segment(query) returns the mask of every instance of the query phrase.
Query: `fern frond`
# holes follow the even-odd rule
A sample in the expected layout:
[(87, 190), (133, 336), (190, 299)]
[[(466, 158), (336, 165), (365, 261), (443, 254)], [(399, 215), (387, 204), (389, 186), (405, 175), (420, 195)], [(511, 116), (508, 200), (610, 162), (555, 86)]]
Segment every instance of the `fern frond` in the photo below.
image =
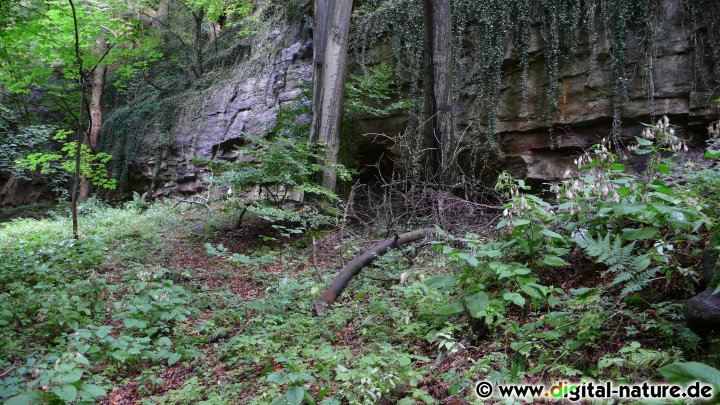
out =
[(608, 272), (617, 273), (611, 283), (612, 286), (622, 285), (622, 296), (641, 290), (647, 286), (655, 273), (656, 269), (647, 270), (651, 263), (650, 257), (646, 255), (638, 256), (634, 254), (636, 242), (623, 246), (621, 238), (608, 232), (604, 237), (600, 236), (596, 239), (586, 234), (573, 239), (589, 256), (595, 258), (598, 262), (607, 266)]

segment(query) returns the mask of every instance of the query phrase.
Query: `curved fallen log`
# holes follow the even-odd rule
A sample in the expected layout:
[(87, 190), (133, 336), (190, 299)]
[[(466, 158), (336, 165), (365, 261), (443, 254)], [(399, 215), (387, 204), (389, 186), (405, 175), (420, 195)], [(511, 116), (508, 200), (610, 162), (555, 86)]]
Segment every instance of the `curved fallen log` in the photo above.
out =
[(333, 282), (318, 298), (315, 304), (315, 312), (320, 315), (324, 313), (335, 301), (353, 277), (392, 247), (399, 247), (402, 245), (429, 237), (435, 236), (436, 231), (432, 228), (425, 228), (397, 235), (377, 243), (368, 250), (347, 263)]

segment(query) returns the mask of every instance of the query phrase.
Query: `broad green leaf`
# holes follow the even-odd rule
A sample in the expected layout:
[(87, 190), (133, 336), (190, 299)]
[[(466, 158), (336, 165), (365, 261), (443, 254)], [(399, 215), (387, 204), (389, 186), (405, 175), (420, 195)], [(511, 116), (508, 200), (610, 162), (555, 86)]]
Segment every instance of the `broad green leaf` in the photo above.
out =
[(465, 304), (472, 317), (478, 318), (482, 317), (486, 308), (487, 308), (489, 304), (489, 300), (488, 295), (484, 292), (479, 292), (465, 297)]
[(4, 405), (20, 405), (37, 404), (42, 402), (38, 391), (33, 390), (20, 394), (9, 399), (4, 402)]
[(660, 368), (657, 371), (671, 383), (683, 384), (695, 381), (699, 381), (714, 385), (716, 387), (720, 387), (720, 371), (703, 363), (693, 362), (676, 362)]
[(77, 397), (78, 392), (75, 386), (68, 384), (60, 386), (54, 387), (51, 390), (52, 393), (56, 395), (61, 399), (67, 402), (73, 402)]
[(666, 165), (662, 163), (657, 163), (652, 166), (652, 167), (657, 170), (665, 174), (669, 174), (670, 172), (670, 168)]
[(182, 357), (182, 355), (178, 353), (174, 353), (170, 355), (167, 361), (169, 367), (170, 366), (171, 366), (178, 362)]
[(525, 284), (520, 284), (519, 287), (528, 295), (534, 298), (540, 299), (545, 297), (547, 292), (547, 288), (541, 285), (534, 283), (527, 283)]
[(147, 322), (140, 320), (129, 318), (131, 319), (125, 319), (124, 322), (125, 327), (130, 328), (135, 328), (142, 329), (146, 327), (147, 326)]
[(439, 276), (430, 277), (423, 282), (428, 286), (442, 291), (446, 291), (452, 289), (455, 285), (456, 281), (456, 277), (452, 276), (443, 276), (439, 275)]
[(561, 240), (565, 239), (563, 236), (549, 229), (546, 228), (541, 231), (542, 234), (551, 238), (557, 239), (561, 239)]
[(266, 379), (269, 382), (276, 383), (274, 384), (282, 385), (286, 384), (290, 381), (287, 376), (283, 371), (279, 371), (279, 372), (272, 373), (267, 376)]
[(107, 394), (106, 390), (102, 387), (98, 385), (92, 384), (84, 384), (82, 387), (83, 391), (84, 391), (89, 394), (94, 398), (98, 398), (106, 396)]
[(298, 405), (302, 404), (303, 399), (307, 390), (303, 387), (297, 386), (293, 386), (288, 389), (283, 396), (285, 403), (289, 405)]
[(461, 253), (457, 256), (462, 259), (466, 262), (466, 263), (472, 267), (477, 267), (479, 263), (476, 257), (473, 256), (467, 253)]
[(69, 372), (61, 377), (61, 383), (64, 384), (69, 384), (74, 383), (78, 381), (82, 378), (83, 372), (82, 370), (78, 369), (74, 369)]
[(502, 251), (497, 249), (493, 249), (491, 250), (482, 250), (477, 253), (478, 256), (490, 258), (496, 258), (502, 255)]
[(705, 153), (705, 157), (711, 159), (720, 159), (720, 150), (714, 150), (710, 148), (708, 148)]
[(652, 227), (643, 227), (636, 229), (630, 228), (626, 228), (622, 230), (622, 238), (627, 241), (636, 240), (645, 240), (654, 238), (658, 232), (658, 228)]
[(570, 263), (567, 262), (563, 259), (557, 256), (553, 255), (545, 255), (542, 259), (542, 263), (548, 266), (553, 267), (567, 266)]
[(463, 307), (462, 303), (458, 301), (454, 301), (454, 302), (444, 305), (436, 309), (436, 313), (440, 314), (441, 315), (449, 315), (456, 314), (462, 312), (463, 308)]
[(522, 307), (524, 306), (526, 302), (525, 298), (520, 295), (520, 294), (513, 292), (506, 292), (503, 294), (503, 298), (507, 301), (511, 302), (518, 306)]

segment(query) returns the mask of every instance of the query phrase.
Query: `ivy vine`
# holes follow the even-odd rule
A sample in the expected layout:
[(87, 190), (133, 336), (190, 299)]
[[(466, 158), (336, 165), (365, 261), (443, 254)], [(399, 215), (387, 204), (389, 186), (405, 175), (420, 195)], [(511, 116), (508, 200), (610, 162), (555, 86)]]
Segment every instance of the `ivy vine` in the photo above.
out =
[[(531, 119), (527, 110), (529, 83), (528, 73), (532, 62), (544, 65), (544, 104), (541, 116), (534, 118), (543, 120), (551, 130), (558, 107), (558, 98), (562, 83), (562, 68), (576, 57), (579, 45), (587, 43), (592, 56), (601, 51), (609, 54), (613, 85), (613, 139), (617, 142), (622, 129), (621, 111), (628, 99), (627, 88), (636, 68), (642, 70), (648, 97), (654, 97), (653, 59), (655, 54), (657, 28), (655, 23), (667, 8), (661, 0), (452, 0), (453, 58), (456, 62), (453, 78), (455, 88), (467, 90), (453, 92), (457, 98), (470, 98), (477, 108), (473, 132), (493, 137), (498, 116), (500, 95), (506, 74), (519, 68), (522, 85), (521, 115)], [(355, 31), (352, 49), (361, 65), (379, 58), (370, 53), (387, 44), (391, 47), (399, 89), (403, 89), (408, 97), (419, 97), (422, 67), (423, 39), (422, 0), (369, 0), (356, 8)], [(720, 5), (714, 0), (684, 0), (684, 7), (691, 18), (696, 40), (709, 49), (712, 61), (720, 61)], [(534, 34), (540, 38), (541, 53), (531, 49)], [(720, 64), (714, 62), (714, 78), (720, 78)], [(596, 58), (590, 58), (590, 70), (596, 70)], [(637, 54), (637, 60), (628, 60), (631, 54)]]

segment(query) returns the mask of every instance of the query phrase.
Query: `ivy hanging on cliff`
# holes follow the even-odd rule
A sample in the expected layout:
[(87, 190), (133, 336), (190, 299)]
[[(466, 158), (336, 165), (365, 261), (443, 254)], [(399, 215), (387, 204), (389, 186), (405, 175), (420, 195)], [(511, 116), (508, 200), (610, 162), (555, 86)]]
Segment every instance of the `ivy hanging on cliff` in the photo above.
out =
[[(580, 52), (590, 52), (590, 70), (609, 68), (613, 80), (612, 137), (617, 140), (622, 129), (621, 112), (628, 99), (627, 88), (635, 71), (639, 69), (649, 98), (654, 97), (654, 74), (652, 60), (655, 53), (657, 29), (654, 22), (668, 9), (660, 0), (491, 0), (487, 1), (453, 0), (452, 7), (455, 98), (472, 100), (477, 109), (476, 120), (470, 124), (476, 133), (491, 136), (495, 133), (500, 96), (505, 87), (514, 84), (506, 82), (508, 75), (520, 72), (520, 87), (512, 91), (520, 105), (520, 116), (527, 120), (540, 120), (552, 129), (558, 107), (558, 98), (562, 83), (563, 69)], [(420, 0), (371, 0), (359, 6), (355, 12), (357, 28), (352, 48), (361, 64), (372, 64), (379, 58), (374, 52), (383, 47), (391, 47), (399, 88), (412, 96), (418, 95), (422, 57), (422, 6)], [(686, 0), (683, 4), (692, 22), (692, 33), (699, 49), (707, 42), (711, 61), (720, 61), (720, 24), (718, 2), (704, 0)], [(544, 88), (544, 105), (529, 106), (528, 96), (531, 86)], [(531, 66), (542, 64), (543, 77), (530, 77)], [(720, 64), (714, 62), (715, 77), (720, 77)], [(602, 54), (609, 55), (609, 62), (603, 62)]]

